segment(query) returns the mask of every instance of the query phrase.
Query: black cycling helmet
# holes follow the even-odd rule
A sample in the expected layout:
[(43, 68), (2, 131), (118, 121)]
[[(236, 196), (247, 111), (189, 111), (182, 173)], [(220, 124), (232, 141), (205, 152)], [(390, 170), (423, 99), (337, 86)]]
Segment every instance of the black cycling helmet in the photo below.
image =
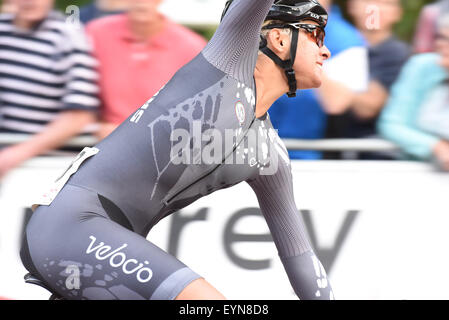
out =
[(327, 25), (328, 16), (327, 11), (319, 4), (317, 0), (277, 0), (271, 8), (265, 20), (275, 20), (294, 23), (304, 20), (311, 20), (317, 22), (320, 27), (323, 28)]
[[(272, 6), (265, 20), (266, 21), (274, 20), (277, 23), (265, 26), (264, 29), (277, 28), (288, 28), (292, 29), (292, 39), (290, 59), (285, 61), (280, 59), (273, 51), (268, 48), (266, 39), (261, 36), (261, 41), (260, 50), (269, 57), (284, 70), (288, 80), (289, 88), (288, 97), (296, 97), (297, 85), (295, 74), (293, 67), (295, 61), (299, 32), (297, 27), (291, 25), (304, 20), (310, 20), (318, 23), (318, 27), (324, 31), (328, 18), (328, 12), (321, 6), (317, 0), (277, 0)], [(221, 19), (223, 18), (234, 0), (227, 0)]]
[[(277, 20), (287, 22), (298, 22), (302, 20), (312, 20), (317, 22), (322, 29), (326, 26), (328, 17), (327, 11), (321, 6), (317, 0), (277, 0), (270, 9), (270, 10), (265, 20)], [(220, 20), (222, 20), (226, 14), (234, 0), (227, 0)]]
[[(261, 41), (260, 50), (285, 71), (289, 87), (288, 97), (296, 97), (297, 87), (297, 83), (293, 66), (295, 61), (298, 41), (299, 27), (294, 25), (294, 24), (304, 20), (310, 20), (315, 22), (319, 25), (315, 28), (320, 28), (323, 32), (324, 37), (324, 29), (327, 24), (328, 16), (327, 11), (319, 4), (317, 0), (278, 0), (272, 6), (265, 20), (266, 21), (276, 21), (275, 23), (264, 26), (263, 29), (268, 29), (284, 27), (292, 29), (292, 40), (289, 60), (282, 60), (271, 50), (267, 46), (267, 41), (261, 35)], [(307, 30), (309, 28), (302, 28)]]
[(225, 5), (224, 9), (222, 13), (221, 20), (222, 21), (228, 10), (233, 1), (234, 0), (227, 0), (225, 4)]

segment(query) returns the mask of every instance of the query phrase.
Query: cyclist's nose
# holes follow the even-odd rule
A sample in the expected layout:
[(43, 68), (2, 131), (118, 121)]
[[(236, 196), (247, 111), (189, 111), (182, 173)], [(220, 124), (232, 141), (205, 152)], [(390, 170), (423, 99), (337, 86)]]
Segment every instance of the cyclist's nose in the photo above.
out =
[(321, 46), (321, 55), (323, 58), (323, 60), (326, 60), (330, 58), (331, 57), (331, 53), (327, 47), (324, 44), (322, 48)]

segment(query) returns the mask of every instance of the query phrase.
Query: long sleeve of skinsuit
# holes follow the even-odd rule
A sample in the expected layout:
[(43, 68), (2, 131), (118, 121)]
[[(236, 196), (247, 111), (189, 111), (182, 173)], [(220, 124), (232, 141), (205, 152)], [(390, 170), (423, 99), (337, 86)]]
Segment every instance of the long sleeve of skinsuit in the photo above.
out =
[[(271, 232), (290, 281), (296, 293), (300, 299), (333, 299), (333, 293), (324, 269), (312, 249), (301, 217), (296, 207), (294, 199), (290, 164), (283, 161), (275, 175), (260, 176), (254, 180), (248, 181), (258, 197), (260, 206)], [(235, 0), (232, 4), (214, 36), (202, 53), (208, 62), (225, 73), (250, 87), (254, 86), (253, 76), (258, 54), (261, 27), (274, 0)]]
[(203, 54), (210, 63), (220, 70), (251, 87), (253, 86), (253, 76), (258, 54), (261, 27), (274, 0), (234, 0), (211, 40), (203, 51)]
[(325, 271), (321, 263), (313, 251), (301, 216), (295, 205), (293, 190), (291, 168), (289, 164), (283, 162), (279, 164), (277, 172), (273, 175), (260, 175), (255, 181), (249, 181), (250, 185), (256, 194), (263, 214), (266, 220), (270, 230), (293, 289), (300, 299), (309, 300), (315, 299), (330, 300), (335, 299)]

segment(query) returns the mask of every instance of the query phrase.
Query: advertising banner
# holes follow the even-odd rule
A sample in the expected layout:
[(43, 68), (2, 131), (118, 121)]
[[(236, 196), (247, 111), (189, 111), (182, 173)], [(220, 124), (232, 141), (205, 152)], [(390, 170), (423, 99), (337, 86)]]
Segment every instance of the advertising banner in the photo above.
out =
[[(407, 162), (313, 162), (292, 162), (296, 204), (303, 217), (316, 252), (327, 271), (337, 299), (449, 299), (449, 275), (445, 272), (449, 267), (449, 201), (449, 174), (438, 172), (426, 164)], [(164, 219), (151, 230), (148, 239), (182, 261), (205, 278), (229, 299), (296, 299), (280, 260), (264, 219), (259, 210), (256, 197), (247, 184), (243, 183), (232, 188), (219, 191)], [(48, 299), (48, 291), (22, 282), (25, 272), (18, 255), (22, 232), (32, 199), (70, 164), (71, 158), (39, 158), (12, 172), (0, 185), (0, 296), (15, 299)]]

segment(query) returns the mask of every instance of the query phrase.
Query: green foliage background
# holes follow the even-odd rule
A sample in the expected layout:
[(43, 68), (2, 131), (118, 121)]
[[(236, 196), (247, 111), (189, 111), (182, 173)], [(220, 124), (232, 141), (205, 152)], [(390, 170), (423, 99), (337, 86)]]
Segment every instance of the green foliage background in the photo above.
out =
[[(410, 41), (412, 39), (415, 29), (417, 19), (419, 15), (419, 12), (422, 6), (429, 3), (434, 2), (433, 0), (402, 0), (403, 5), (404, 9), (404, 16), (402, 20), (396, 27), (396, 34), (402, 39), (406, 41)], [(56, 0), (55, 3), (58, 8), (64, 11), (67, 6), (72, 5), (76, 5), (81, 6), (85, 4), (89, 3), (93, 0)], [(212, 36), (216, 26), (206, 26), (208, 27), (200, 26), (190, 26), (191, 28), (200, 33), (207, 38), (210, 38)], [(335, 0), (343, 9), (345, 11), (347, 0)], [(214, 0), (220, 2), (224, 2), (224, 0)], [(0, 4), (3, 2), (0, 0)], [(177, 0), (182, 1), (184, 0)]]

